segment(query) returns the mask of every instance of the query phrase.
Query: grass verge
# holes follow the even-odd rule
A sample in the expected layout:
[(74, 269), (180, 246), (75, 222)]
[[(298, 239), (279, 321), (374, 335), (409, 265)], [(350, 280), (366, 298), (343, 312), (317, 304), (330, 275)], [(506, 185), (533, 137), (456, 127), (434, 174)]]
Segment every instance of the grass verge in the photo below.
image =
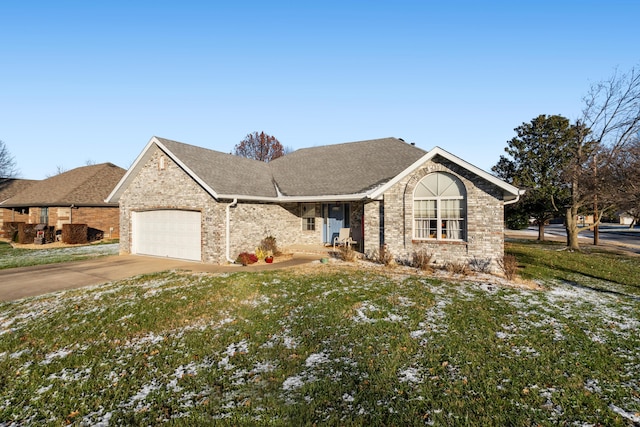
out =
[(101, 244), (101, 243), (89, 245), (67, 247), (35, 249), (28, 249), (14, 248), (8, 243), (0, 241), (0, 269), (22, 267), (66, 262), (118, 254), (118, 243)]

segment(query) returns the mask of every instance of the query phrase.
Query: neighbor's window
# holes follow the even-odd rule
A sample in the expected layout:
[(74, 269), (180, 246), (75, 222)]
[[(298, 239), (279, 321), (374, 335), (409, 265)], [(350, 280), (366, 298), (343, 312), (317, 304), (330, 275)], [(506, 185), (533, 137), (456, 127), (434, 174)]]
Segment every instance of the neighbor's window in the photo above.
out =
[(465, 187), (459, 179), (449, 173), (437, 172), (426, 176), (419, 182), (414, 191), (414, 207), (413, 211), (414, 221), (414, 238), (421, 240), (433, 239), (438, 240), (465, 240), (466, 204), (466, 194)]
[(48, 207), (44, 207), (40, 208), (40, 223), (48, 225), (48, 217), (49, 219), (48, 212)]
[(316, 205), (312, 203), (305, 203), (301, 205), (302, 226), (302, 230), (307, 231), (314, 231), (315, 229), (316, 209)]

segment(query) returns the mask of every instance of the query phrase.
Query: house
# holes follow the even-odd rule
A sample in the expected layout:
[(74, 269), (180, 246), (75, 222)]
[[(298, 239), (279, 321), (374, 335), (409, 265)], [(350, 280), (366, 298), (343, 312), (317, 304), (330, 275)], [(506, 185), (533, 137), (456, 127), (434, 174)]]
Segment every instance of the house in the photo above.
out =
[(105, 199), (124, 175), (126, 171), (119, 167), (110, 163), (104, 163), (95, 165), (80, 167), (34, 183), (7, 200), (3, 201), (0, 205), (4, 212), (5, 222), (14, 221), (52, 226), (57, 230), (61, 230), (63, 224), (86, 224), (106, 237), (117, 238), (119, 234), (119, 209), (117, 203), (106, 203)]
[(27, 188), (37, 182), (36, 180), (31, 180), (11, 178), (0, 178), (0, 237), (6, 237), (2, 235), (4, 223), (7, 222), (26, 222), (28, 218), (27, 215), (15, 210), (2, 208), (2, 204), (9, 199)]
[(240, 157), (157, 137), (153, 137), (106, 200), (110, 203), (120, 202), (120, 252), (187, 259), (211, 263), (232, 262), (239, 253), (252, 250), (267, 236), (274, 236), (280, 247), (295, 245), (330, 244), (341, 228), (349, 228), (359, 250), (369, 256), (383, 246), (398, 259), (410, 259), (415, 251), (430, 251), (436, 263), (461, 262), (476, 258), (494, 261), (503, 256), (504, 243), (503, 206), (516, 201), (523, 192), (440, 148), (425, 151), (400, 139), (388, 138), (301, 149), (267, 163)]

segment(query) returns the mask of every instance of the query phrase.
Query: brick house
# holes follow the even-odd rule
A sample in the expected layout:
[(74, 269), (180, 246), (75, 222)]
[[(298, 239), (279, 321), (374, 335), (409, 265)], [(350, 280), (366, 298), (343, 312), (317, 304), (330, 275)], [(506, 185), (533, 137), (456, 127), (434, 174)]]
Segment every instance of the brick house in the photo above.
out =
[(268, 163), (261, 162), (161, 138), (153, 137), (106, 200), (111, 203), (120, 202), (120, 252), (180, 258), (218, 264), (233, 261), (241, 251), (252, 252), (265, 236), (275, 236), (279, 246), (330, 244), (341, 228), (349, 228), (360, 252), (370, 255), (383, 245), (398, 259), (410, 259), (415, 251), (424, 249), (432, 253), (436, 263), (461, 262), (476, 258), (494, 261), (503, 255), (504, 243), (503, 206), (517, 201), (523, 192), (438, 147), (427, 152), (396, 137), (301, 149)]
[(24, 222), (28, 224), (45, 224), (61, 231), (63, 224), (85, 224), (89, 227), (101, 233), (104, 237), (117, 238), (119, 234), (119, 208), (117, 203), (106, 203), (105, 199), (124, 175), (126, 171), (119, 167), (110, 163), (105, 163), (77, 168), (34, 183), (0, 204), (5, 221)]
[(30, 180), (13, 178), (0, 178), (0, 237), (7, 237), (3, 235), (3, 226), (5, 222), (26, 222), (29, 216), (19, 211), (3, 208), (2, 206), (5, 202), (38, 181), (34, 180)]

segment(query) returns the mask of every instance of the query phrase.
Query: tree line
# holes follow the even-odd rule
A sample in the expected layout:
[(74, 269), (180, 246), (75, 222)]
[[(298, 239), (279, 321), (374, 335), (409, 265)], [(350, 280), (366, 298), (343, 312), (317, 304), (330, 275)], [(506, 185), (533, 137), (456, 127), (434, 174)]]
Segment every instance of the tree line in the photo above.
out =
[[(563, 217), (566, 229), (568, 248), (579, 251), (578, 234), (585, 229), (594, 227), (594, 244), (598, 244), (598, 225), (606, 215), (614, 213), (625, 213), (634, 218), (634, 223), (640, 219), (640, 187), (638, 183), (638, 172), (640, 168), (640, 72), (636, 67), (625, 73), (615, 72), (609, 79), (592, 85), (583, 100), (584, 105), (580, 117), (573, 122), (560, 115), (541, 115), (515, 128), (516, 136), (506, 143), (505, 153), (491, 171), (504, 180), (526, 190), (519, 203), (506, 208), (507, 222), (509, 226), (516, 228), (532, 219), (538, 227), (538, 239), (544, 240), (544, 226), (552, 218)], [(579, 215), (593, 215), (593, 225), (581, 225), (578, 220)]]

